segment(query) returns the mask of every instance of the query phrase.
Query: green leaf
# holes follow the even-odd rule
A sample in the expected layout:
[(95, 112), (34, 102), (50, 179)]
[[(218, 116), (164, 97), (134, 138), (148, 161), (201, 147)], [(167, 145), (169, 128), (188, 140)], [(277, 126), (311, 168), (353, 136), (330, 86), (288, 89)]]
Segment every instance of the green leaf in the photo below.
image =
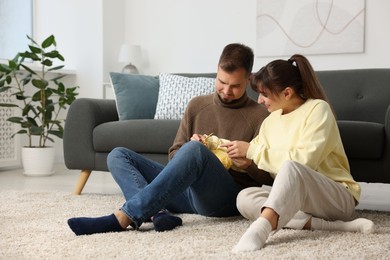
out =
[(60, 54), (58, 54), (57, 58), (62, 61), (65, 61), (64, 57)]
[(6, 80), (7, 84), (11, 84), (12, 80), (12, 77), (9, 75), (7, 75)]
[(32, 40), (30, 41), (36, 45), (38, 45), (38, 43), (34, 41), (36, 40), (32, 39), (29, 35), (26, 35), (29, 40)]
[(49, 67), (52, 66), (53, 62), (51, 61), (52, 60), (46, 59), (45, 60), (41, 62), (41, 64)]
[(48, 133), (56, 136), (61, 139), (63, 138), (63, 132), (58, 130), (49, 130)]
[(38, 54), (42, 53), (42, 50), (41, 49), (31, 45), (28, 45), (29, 49), (34, 53)]
[(28, 84), (31, 80), (32, 78), (32, 76), (33, 75), (29, 74), (21, 80), (22, 85), (24, 86)]
[(34, 79), (31, 81), (33, 85), (34, 86), (40, 89), (44, 89), (48, 86), (48, 82), (46, 80)]
[(43, 41), (41, 47), (43, 48), (47, 48), (54, 44), (55, 46), (55, 37), (52, 35), (51, 35)]
[(76, 95), (79, 93), (75, 93), (75, 91), (78, 87), (79, 86), (75, 86), (77, 87), (67, 88), (66, 93), (69, 95), (76, 94)]
[(23, 108), (22, 112), (22, 116), (27, 116), (30, 111), (31, 111), (32, 107), (30, 104), (28, 104)]
[(58, 90), (62, 93), (66, 92), (65, 91), (65, 87), (63, 83), (59, 83), (58, 86)]
[(17, 107), (19, 106), (15, 104), (5, 103), (0, 103), (0, 107)]
[(42, 97), (41, 92), (40, 90), (36, 92), (32, 97), (32, 101), (37, 102), (41, 101)]
[[(62, 65), (58, 66), (48, 69), (48, 71), (59, 70), (63, 68), (64, 66), (65, 65)], [(66, 75), (62, 75), (62, 77), (64, 76)]]
[(50, 141), (54, 143), (54, 139), (48, 136), (45, 137), (45, 138)]
[(15, 94), (17, 100), (25, 100), (29, 97), (27, 96), (25, 96), (23, 92), (19, 92)]
[(54, 81), (56, 85), (63, 84), (60, 82), (58, 82), (58, 80), (65, 77), (67, 75), (62, 74), (64, 75), (60, 75), (56, 77), (51, 79), (50, 81)]
[(60, 53), (56, 50), (52, 50), (54, 51), (47, 52), (43, 54), (45, 57), (53, 58), (57, 58), (59, 54)]
[(22, 64), (21, 65), (22, 67), (30, 73), (34, 75), (38, 75), (38, 74), (27, 66), (26, 66)]
[(0, 71), (5, 73), (6, 74), (10, 73), (11, 71), (11, 70), (8, 65), (4, 64), (0, 64)]
[(32, 135), (40, 135), (44, 134), (44, 129), (43, 127), (35, 126), (31, 126), (30, 131)]
[(40, 57), (34, 53), (31, 53), (27, 51), (23, 52), (25, 53), (19, 53), (21, 57), (31, 59), (35, 61), (39, 61), (40, 59)]
[(22, 128), (28, 128), (28, 129), (32, 126), (30, 125), (32, 124), (27, 121), (22, 121), (24, 122), (20, 122), (22, 123), (20, 124)]
[(45, 118), (46, 120), (50, 120), (52, 117), (52, 113), (53, 115), (52, 110), (47, 110), (45, 114)]
[(34, 119), (30, 117), (27, 117), (28, 127), (34, 126), (38, 126), (38, 125)]
[(22, 123), (23, 122), (23, 118), (21, 117), (11, 117), (6, 120), (13, 123)]
[(11, 60), (9, 62), (9, 68), (12, 70), (16, 70), (18, 66), (18, 65), (15, 61)]
[(15, 133), (10, 137), (14, 138), (16, 136), (14, 135), (21, 134), (27, 134), (27, 130), (19, 130), (19, 131)]
[(55, 125), (59, 128), (57, 129), (62, 129), (61, 122), (60, 120), (48, 120), (47, 122), (51, 124)]
[(11, 88), (12, 87), (7, 86), (2, 87), (0, 89), (0, 94), (2, 92), (6, 92), (7, 90)]

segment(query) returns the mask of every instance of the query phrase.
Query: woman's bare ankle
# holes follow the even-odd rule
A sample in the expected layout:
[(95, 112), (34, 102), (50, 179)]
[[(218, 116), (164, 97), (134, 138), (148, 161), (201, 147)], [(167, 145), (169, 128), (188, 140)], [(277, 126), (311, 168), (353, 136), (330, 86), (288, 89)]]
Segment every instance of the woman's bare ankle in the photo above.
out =
[(310, 216), (310, 219), (308, 221), (303, 227), (304, 230), (311, 230), (311, 225), (312, 219)]
[(279, 216), (272, 208), (264, 208), (260, 216), (266, 218), (270, 223), (272, 227), (272, 230), (275, 230), (277, 228)]

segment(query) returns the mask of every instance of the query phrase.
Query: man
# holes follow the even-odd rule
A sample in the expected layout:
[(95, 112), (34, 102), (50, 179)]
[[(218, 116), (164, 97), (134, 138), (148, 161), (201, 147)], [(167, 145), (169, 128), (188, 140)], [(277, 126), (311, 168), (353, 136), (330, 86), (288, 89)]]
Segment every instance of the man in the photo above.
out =
[(169, 163), (165, 166), (150, 160), (126, 148), (116, 148), (108, 156), (108, 166), (113, 176), (124, 194), (126, 201), (122, 208), (111, 215), (95, 218), (73, 218), (68, 220), (69, 225), (76, 235), (124, 231), (129, 225), (138, 230), (143, 222), (152, 220), (157, 231), (171, 230), (182, 223), (181, 219), (168, 213), (165, 209), (175, 213), (189, 213), (200, 214), (205, 216), (224, 217), (239, 215), (236, 205), (236, 196), (243, 188), (265, 184), (270, 184), (272, 180), (268, 173), (259, 170), (252, 161), (245, 158), (236, 158), (232, 159), (235, 169), (240, 168), (240, 172), (232, 169), (227, 170), (219, 160), (204, 144), (204, 134), (213, 134), (223, 139), (250, 141), (257, 135), (259, 127), (268, 113), (265, 109), (247, 96), (245, 87), (249, 84), (254, 58), (253, 51), (247, 46), (234, 43), (226, 46), (221, 54), (218, 66), (216, 81), (216, 92), (210, 95), (197, 97), (189, 102), (173, 144), (169, 151)]

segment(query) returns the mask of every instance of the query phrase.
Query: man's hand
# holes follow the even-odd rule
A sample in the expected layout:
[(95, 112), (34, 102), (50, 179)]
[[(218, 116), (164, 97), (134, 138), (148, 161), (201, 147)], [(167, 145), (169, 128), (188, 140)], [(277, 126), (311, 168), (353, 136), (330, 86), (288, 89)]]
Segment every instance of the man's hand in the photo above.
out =
[(252, 162), (253, 161), (244, 157), (239, 157), (241, 158), (231, 158), (233, 165), (239, 168), (244, 170), (248, 168), (251, 164)]
[(193, 134), (193, 136), (189, 139), (192, 141), (198, 141), (202, 143), (205, 143), (205, 136), (200, 134)]

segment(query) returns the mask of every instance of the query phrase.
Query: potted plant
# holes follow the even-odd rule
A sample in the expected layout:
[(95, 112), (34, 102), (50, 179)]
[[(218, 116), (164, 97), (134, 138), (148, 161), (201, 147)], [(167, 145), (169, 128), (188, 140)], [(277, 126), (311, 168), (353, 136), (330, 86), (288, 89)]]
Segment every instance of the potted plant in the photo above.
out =
[[(76, 91), (78, 87), (66, 87), (61, 80), (65, 75), (61, 75), (57, 73), (53, 73), (63, 68), (65, 65), (58, 65), (54, 66), (55, 62), (63, 62), (64, 58), (56, 48), (57, 45), (53, 34), (39, 44), (29, 36), (27, 36), (31, 43), (26, 51), (18, 53), (13, 59), (8, 61), (8, 64), (0, 64), (0, 92), (8, 91), (9, 94), (15, 97), (15, 103), (0, 103), (0, 107), (5, 107), (17, 109), (20, 112), (18, 116), (10, 117), (6, 120), (19, 125), (19, 130), (11, 136), (13, 137), (18, 134), (28, 136), (28, 145), (22, 147), (22, 161), (25, 175), (48, 175), (52, 173), (55, 151), (54, 147), (49, 145), (49, 140), (52, 144), (55, 136), (62, 139), (64, 128), (64, 120), (61, 116), (60, 112), (65, 109), (75, 100), (78, 94)], [(41, 165), (44, 169), (38, 169)], [(31, 62), (24, 62), (27, 60)]]

